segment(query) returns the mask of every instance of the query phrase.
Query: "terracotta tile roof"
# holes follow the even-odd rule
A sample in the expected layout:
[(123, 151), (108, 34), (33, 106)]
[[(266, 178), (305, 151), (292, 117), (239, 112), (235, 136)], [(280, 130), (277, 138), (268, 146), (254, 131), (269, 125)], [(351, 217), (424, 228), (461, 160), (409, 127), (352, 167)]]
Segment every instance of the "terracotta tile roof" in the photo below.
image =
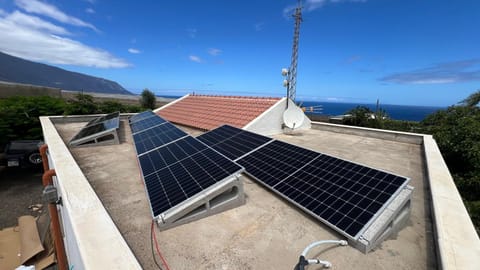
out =
[(280, 98), (265, 98), (253, 97), (231, 96), (192, 95), (190, 95), (163, 109), (157, 111), (157, 114), (171, 122), (201, 129), (210, 130), (224, 124), (228, 124), (240, 128), (242, 128), (280, 100)]

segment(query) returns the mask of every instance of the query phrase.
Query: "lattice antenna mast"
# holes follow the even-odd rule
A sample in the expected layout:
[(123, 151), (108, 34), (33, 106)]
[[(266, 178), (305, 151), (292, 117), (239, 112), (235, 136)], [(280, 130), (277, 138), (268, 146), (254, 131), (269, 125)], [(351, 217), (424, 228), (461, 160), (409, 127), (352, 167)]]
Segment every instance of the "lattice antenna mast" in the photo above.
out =
[[(285, 83), (284, 83), (287, 89), (287, 97), (294, 101), (296, 97), (296, 89), (297, 71), (298, 53), (298, 49), (300, 29), (300, 25), (302, 21), (302, 1), (298, 0), (298, 3), (293, 16), (295, 19), (295, 26), (294, 31), (292, 51), (291, 64), (287, 74), (286, 73), (287, 78)], [(288, 101), (287, 104), (288, 107)]]

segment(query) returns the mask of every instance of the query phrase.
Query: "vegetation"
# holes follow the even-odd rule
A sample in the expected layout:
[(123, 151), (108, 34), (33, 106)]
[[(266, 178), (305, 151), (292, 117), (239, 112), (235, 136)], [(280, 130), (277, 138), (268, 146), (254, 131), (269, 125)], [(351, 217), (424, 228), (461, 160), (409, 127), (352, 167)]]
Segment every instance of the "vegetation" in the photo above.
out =
[(141, 94), (140, 103), (143, 108), (148, 109), (154, 109), (156, 105), (156, 97), (154, 93), (147, 89), (144, 89)]
[(478, 105), (480, 101), (480, 91), (477, 91), (461, 102), (459, 106), (451, 106), (445, 110), (439, 111), (429, 116), (421, 122), (424, 133), (433, 135), (451, 172), (456, 184), (478, 232), (480, 232), (480, 109)]
[(4, 99), (0, 99), (0, 150), (8, 142), (12, 140), (31, 139), (42, 139), (42, 133), (39, 116), (56, 115), (72, 115), (106, 113), (118, 111), (123, 112), (138, 112), (142, 110), (141, 106), (124, 105), (118, 102), (113, 101), (99, 102), (94, 102), (93, 97), (89, 95), (79, 94), (75, 99), (66, 101), (62, 99), (48, 96), (20, 96)]
[(451, 106), (444, 110), (438, 111), (428, 116), (422, 122), (400, 121), (380, 118), (376, 116), (372, 117), (375, 114), (366, 107), (358, 107), (348, 112), (351, 116), (343, 120), (344, 124), (393, 130), (423, 133), (433, 135), (446, 162), (451, 172), (458, 189), (470, 214), (472, 220), (476, 227), (478, 232), (480, 232), (480, 109), (478, 106), (480, 102), (480, 89), (455, 106)]
[(31, 97), (19, 96), (6, 99), (0, 100), (0, 145), (3, 145), (12, 140), (25, 139), (40, 139), (42, 136), (41, 125), (40, 127), (39, 116), (46, 115), (60, 115), (64, 113), (66, 105), (62, 99), (47, 96)]

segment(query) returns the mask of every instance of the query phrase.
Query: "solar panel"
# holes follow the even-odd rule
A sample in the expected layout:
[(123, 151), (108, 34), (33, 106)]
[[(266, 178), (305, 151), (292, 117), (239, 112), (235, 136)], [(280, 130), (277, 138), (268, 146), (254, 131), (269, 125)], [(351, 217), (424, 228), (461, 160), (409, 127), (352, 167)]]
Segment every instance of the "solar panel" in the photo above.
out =
[(116, 112), (108, 114), (107, 115), (95, 118), (90, 121), (85, 125), (87, 126), (91, 126), (91, 125), (106, 121), (111, 119), (118, 118), (119, 116), (119, 112)]
[(189, 136), (164, 146), (138, 157), (144, 178), (154, 217), (158, 215), (193, 196), (235, 173), (240, 173), (243, 168), (210, 148), (193, 137)]
[(92, 125), (85, 128), (83, 128), (70, 140), (73, 141), (78, 140), (78, 139), (92, 135), (107, 130), (104, 126), (103, 123), (99, 123), (99, 124)]
[(319, 153), (279, 141), (274, 141), (269, 143), (237, 161), (241, 165), (245, 168), (247, 172), (261, 182), (270, 187), (271, 187), (291, 175), (304, 166), (313, 159), (320, 155)]
[(133, 123), (137, 121), (143, 120), (145, 119), (157, 115), (154, 112), (150, 111), (146, 111), (139, 113), (130, 117), (129, 119), (130, 123)]
[(200, 140), (229, 158), (235, 160), (240, 157), (251, 151), (272, 140), (272, 139), (264, 136), (226, 125), (224, 125), (216, 129), (203, 134), (197, 137)]
[(160, 117), (150, 117), (140, 120), (136, 121), (130, 124), (132, 133), (136, 133), (152, 127), (157, 126), (166, 122), (167, 121)]
[(117, 141), (117, 136), (116, 131), (119, 127), (120, 120), (119, 119), (119, 113), (118, 112), (110, 114), (104, 116), (98, 117), (90, 121), (70, 140), (69, 144), (74, 146), (92, 143), (97, 143), (102, 142), (104, 143), (112, 141)]
[[(223, 126), (197, 137), (203, 142), (211, 146), (226, 156), (236, 160), (240, 165), (244, 167), (247, 173), (266, 186), (341, 233), (351, 238), (357, 239), (373, 220), (408, 182), (408, 178), (398, 176), (351, 162), (276, 140), (271, 141), (264, 139), (269, 138), (229, 126)], [(258, 142), (256, 147), (248, 147), (253, 138), (261, 138)]]
[(187, 134), (173, 125), (173, 124), (167, 122), (167, 123), (145, 130), (145, 131), (133, 134), (133, 136), (138, 156), (146, 152), (159, 147), (182, 137), (188, 136)]
[(408, 179), (326, 155), (321, 155), (307, 164), (300, 170), (271, 187), (303, 208), (309, 211), (341, 232), (355, 238), (368, 223), (405, 183)]

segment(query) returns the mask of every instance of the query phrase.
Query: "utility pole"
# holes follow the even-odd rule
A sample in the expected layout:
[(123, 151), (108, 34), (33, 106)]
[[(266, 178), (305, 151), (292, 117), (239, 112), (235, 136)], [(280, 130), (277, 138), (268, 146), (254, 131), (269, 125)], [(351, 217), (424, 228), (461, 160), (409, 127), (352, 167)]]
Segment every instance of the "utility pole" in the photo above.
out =
[[(296, 95), (297, 66), (298, 58), (298, 49), (300, 29), (300, 25), (302, 21), (302, 1), (298, 0), (297, 5), (295, 9), (295, 13), (292, 15), (295, 19), (295, 23), (293, 39), (292, 53), (291, 60), (291, 64), (289, 69), (282, 69), (282, 75), (286, 76), (286, 79), (284, 81), (284, 85), (287, 89), (287, 97), (294, 101), (295, 101)], [(288, 108), (288, 101), (287, 106)]]

